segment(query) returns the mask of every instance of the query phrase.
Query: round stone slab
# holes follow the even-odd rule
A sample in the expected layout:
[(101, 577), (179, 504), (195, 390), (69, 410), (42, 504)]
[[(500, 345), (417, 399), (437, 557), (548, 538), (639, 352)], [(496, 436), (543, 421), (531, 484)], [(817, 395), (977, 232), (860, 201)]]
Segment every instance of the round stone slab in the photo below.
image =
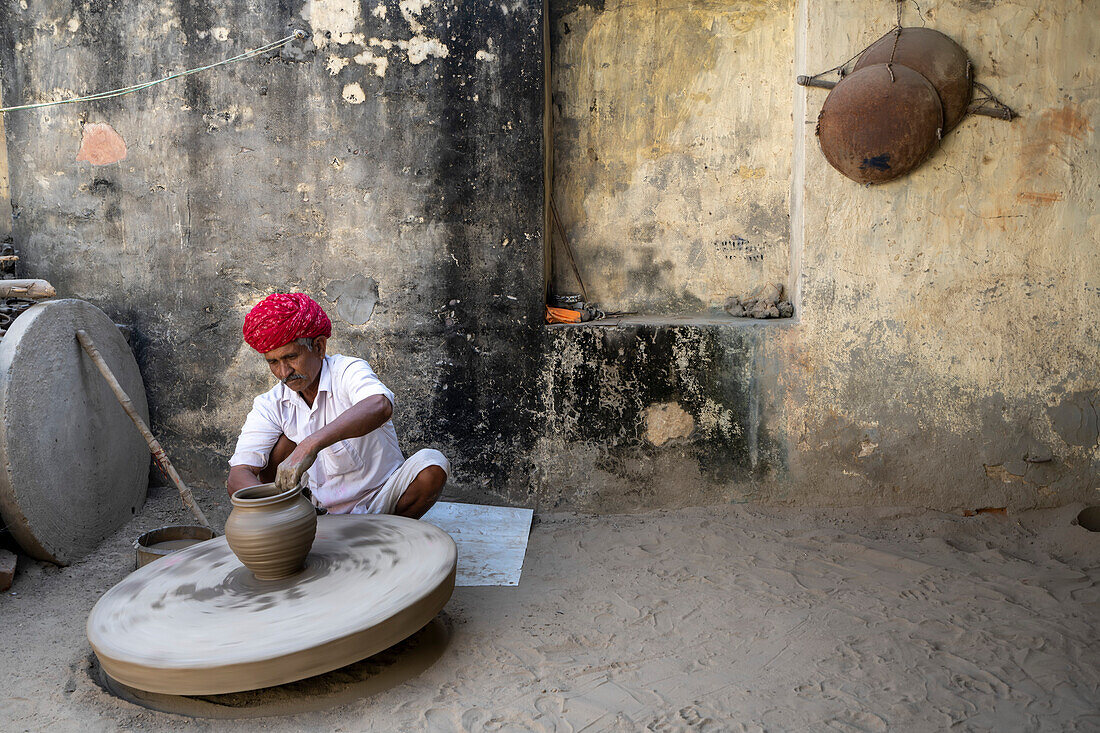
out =
[(180, 695), (219, 694), (273, 686), (334, 670), (383, 650), (415, 633), (437, 615), (453, 593), (457, 551), (451, 536), (427, 523), (389, 515), (318, 516), (317, 535), (303, 571), (287, 579), (261, 582), (234, 556), (223, 536), (188, 547), (137, 570), (103, 595), (93, 608), (87, 626), (88, 639), (106, 674), (124, 685), (151, 692)]
[(83, 352), (74, 334), (84, 328), (146, 422), (149, 418), (144, 385), (131, 350), (111, 318), (94, 306), (81, 300), (65, 299), (37, 304), (19, 315), (0, 342), (0, 515), (20, 546), (33, 557), (65, 566), (89, 553), (106, 537), (131, 518), (145, 502), (151, 454), (145, 442), (88, 356)]

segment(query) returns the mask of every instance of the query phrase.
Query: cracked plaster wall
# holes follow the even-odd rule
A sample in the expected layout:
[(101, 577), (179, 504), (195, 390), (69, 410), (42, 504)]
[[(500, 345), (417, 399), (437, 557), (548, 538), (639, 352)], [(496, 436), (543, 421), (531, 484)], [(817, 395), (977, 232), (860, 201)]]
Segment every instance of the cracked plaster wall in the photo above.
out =
[[(1097, 202), (1100, 161), (1096, 123), (1100, 116), (1100, 35), (1095, 33), (1096, 4), (1069, 0), (1047, 3), (950, 1), (905, 5), (905, 24), (924, 24), (946, 31), (968, 51), (977, 76), (1023, 116), (1011, 123), (970, 115), (950, 134), (928, 161), (911, 175), (878, 188), (854, 186), (828, 166), (819, 152), (811, 123), (826, 95), (807, 89), (804, 234), (799, 327), (782, 332), (779, 347), (791, 367), (783, 412), (793, 475), (820, 498), (843, 503), (916, 503), (943, 507), (1030, 506), (1096, 498), (1098, 449), (1094, 433), (1064, 425), (1094, 423), (1100, 337), (1100, 235)], [(887, 2), (808, 2), (805, 73), (829, 68), (877, 38), (894, 20)]]
[[(27, 271), (131, 324), (157, 431), (186, 476), (217, 494), (232, 441), (253, 395), (271, 383), (262, 363), (239, 341), (242, 315), (264, 292), (293, 286), (318, 294), (335, 319), (337, 349), (366, 356), (398, 395), (398, 428), (406, 449), (438, 445), (453, 458), (452, 498), (603, 511), (747, 500), (809, 504), (914, 504), (948, 509), (1055, 504), (1092, 497), (1097, 483), (1098, 298), (1097, 132), (1100, 44), (1089, 2), (922, 2), (922, 21), (946, 31), (967, 47), (978, 76), (1024, 115), (1014, 123), (968, 117), (914, 175), (877, 188), (858, 187), (829, 168), (818, 151), (812, 125), (826, 92), (794, 88), (792, 75), (831, 67), (887, 30), (893, 4), (860, 0), (728, 4), (777, 42), (760, 52), (776, 68), (750, 83), (728, 74), (716, 88), (769, 123), (761, 143), (712, 135), (707, 144), (728, 175), (714, 195), (729, 203), (749, 199), (766, 208), (784, 242), (801, 295), (798, 323), (735, 326), (688, 323), (608, 328), (541, 327), (541, 8), (520, 3), (469, 8), (441, 2), (132, 3), (57, 1), (0, 6), (0, 60), (7, 103), (113, 87), (240, 52), (310, 21), (311, 40), (272, 59), (251, 61), (124, 98), (6, 118), (15, 237)], [(676, 148), (642, 160), (642, 166), (668, 166), (664, 187), (646, 193), (689, 234), (695, 203), (678, 195), (681, 179), (704, 185)], [(103, 166), (77, 161), (82, 122), (109, 124), (126, 143), (126, 158)], [(579, 168), (583, 172), (586, 191), (631, 191), (634, 165)], [(609, 37), (643, 46), (653, 29), (619, 22), (635, 9), (615, 6)], [(578, 145), (590, 120), (577, 111), (557, 130), (559, 151)], [(722, 123), (715, 100), (692, 100), (697, 116), (668, 130)], [(579, 13), (581, 29), (599, 26), (603, 5), (565, 4), (554, 22)], [(712, 2), (676, 10), (691, 39)], [(725, 58), (735, 34), (721, 35), (708, 58)], [(563, 215), (576, 227), (577, 197), (563, 194)], [(739, 86), (758, 82), (775, 93), (758, 100)], [(698, 304), (673, 292), (660, 303)], [(806, 145), (799, 159), (792, 127)]]
[[(689, 313), (721, 308), (728, 296), (747, 294), (766, 282), (788, 283), (790, 250), (788, 213), (794, 35), (792, 4), (789, 0), (698, 0), (682, 3), (567, 0), (550, 6), (553, 68), (554, 160), (554, 198), (590, 297), (605, 309), (651, 313)], [(580, 292), (559, 243), (553, 285), (561, 293)]]
[[(949, 509), (1049, 505), (1096, 498), (1098, 449), (1100, 218), (1097, 207), (1100, 52), (1095, 3), (1066, 0), (1051, 3), (944, 1), (904, 5), (906, 25), (926, 24), (948, 33), (968, 51), (978, 78), (1023, 115), (1012, 123), (968, 116), (914, 174), (877, 188), (855, 185), (827, 165), (814, 138), (814, 122), (827, 92), (795, 87), (793, 76), (833, 67), (886, 32), (894, 23), (894, 4), (877, 0), (826, 0), (629, 5), (595, 0), (565, 3), (554, 9), (557, 196), (594, 298), (609, 306), (672, 313), (710, 304), (700, 279), (737, 281), (749, 270), (710, 254), (699, 274), (681, 266), (698, 242), (696, 195), (703, 177), (718, 168), (729, 221), (746, 216), (745, 196), (780, 219), (791, 213), (792, 280), (800, 292), (797, 323), (782, 325), (666, 325), (691, 347), (686, 362), (717, 384), (741, 385), (718, 402), (745, 436), (751, 427), (758, 440), (717, 446), (698, 433), (658, 445), (663, 426), (648, 424), (660, 405), (673, 404), (699, 421), (705, 401), (675, 364), (643, 366), (620, 337), (594, 338), (563, 326), (561, 338), (587, 347), (572, 359), (606, 383), (594, 397), (567, 371), (551, 379), (554, 398), (568, 405), (615, 404), (620, 424), (566, 431), (575, 441), (545, 443), (545, 461), (561, 469), (553, 478), (579, 488), (594, 483), (636, 505), (654, 501), (645, 494), (816, 504), (912, 504)], [(635, 223), (655, 221), (657, 230), (687, 232), (650, 242), (636, 237)], [(732, 53), (762, 31), (774, 45), (746, 59)], [(639, 276), (637, 258), (672, 263), (656, 281)], [(708, 101), (691, 96), (716, 68), (727, 70)], [(744, 156), (765, 166), (765, 177), (748, 181), (739, 174)], [(702, 48), (692, 62), (654, 71), (654, 63)], [(553, 412), (558, 424), (583, 423), (585, 411)], [(720, 33), (727, 17), (745, 18), (747, 31)], [(770, 69), (765, 79), (744, 80), (754, 62)], [(556, 282), (567, 291), (573, 282), (559, 263)], [(668, 174), (652, 180), (636, 172), (665, 166)], [(720, 476), (704, 472), (720, 458), (730, 458)], [(567, 445), (573, 464), (553, 460)], [(763, 88), (776, 90), (771, 100), (753, 99)], [(606, 37), (620, 42), (612, 48), (594, 47)], [(640, 336), (637, 351), (649, 350), (642, 328)]]
[[(541, 6), (524, 0), (471, 6), (445, 0), (358, 3), (341, 0), (237, 0), (229, 2), (49, 0), (0, 4), (0, 54), (5, 102), (31, 102), (114, 88), (225, 58), (304, 28), (311, 38), (273, 54), (169, 82), (127, 97), (7, 115), (15, 238), (26, 272), (51, 280), (62, 295), (85, 298), (134, 328), (135, 348), (150, 398), (153, 426), (183, 475), (224, 502), (225, 463), (252, 398), (273, 380), (260, 358), (242, 343), (240, 328), (248, 308), (270, 291), (300, 288), (318, 298), (335, 320), (333, 349), (366, 357), (398, 396), (396, 423), (406, 451), (437, 445), (453, 458), (455, 496), (513, 484), (516, 467), (499, 457), (525, 454), (534, 397), (514, 388), (534, 368), (541, 331), (541, 257)], [(103, 165), (76, 159), (92, 124), (105, 124), (125, 142), (125, 158)]]

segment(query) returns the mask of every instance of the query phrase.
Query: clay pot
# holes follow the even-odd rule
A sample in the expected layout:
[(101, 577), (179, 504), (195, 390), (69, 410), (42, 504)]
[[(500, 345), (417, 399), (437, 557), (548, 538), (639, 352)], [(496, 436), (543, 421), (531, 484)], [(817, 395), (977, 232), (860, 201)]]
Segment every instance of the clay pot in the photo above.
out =
[(260, 580), (275, 580), (292, 575), (301, 569), (314, 541), (317, 521), (315, 508), (302, 496), (300, 487), (280, 493), (269, 483), (238, 490), (231, 498), (233, 509), (225, 525), (225, 534), (228, 544), (239, 560)]

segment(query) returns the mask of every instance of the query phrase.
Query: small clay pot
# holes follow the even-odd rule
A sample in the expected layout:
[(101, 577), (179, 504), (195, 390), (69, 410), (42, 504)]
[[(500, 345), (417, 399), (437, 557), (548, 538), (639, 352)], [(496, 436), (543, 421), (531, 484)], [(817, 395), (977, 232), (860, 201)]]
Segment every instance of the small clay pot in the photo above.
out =
[(260, 580), (274, 580), (287, 577), (301, 570), (314, 540), (317, 522), (315, 508), (302, 496), (300, 487), (280, 493), (276, 491), (274, 483), (267, 483), (239, 490), (233, 494), (231, 501), (234, 507), (225, 525), (225, 535), (230, 548), (242, 563)]

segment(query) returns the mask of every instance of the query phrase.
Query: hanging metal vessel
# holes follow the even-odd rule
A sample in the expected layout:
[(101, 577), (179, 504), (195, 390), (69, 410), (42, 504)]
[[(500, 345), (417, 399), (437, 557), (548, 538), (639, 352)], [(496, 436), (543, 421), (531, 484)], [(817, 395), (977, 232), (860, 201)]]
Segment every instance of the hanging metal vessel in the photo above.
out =
[(903, 175), (919, 165), (937, 145), (944, 124), (942, 104), (934, 86), (918, 72), (896, 63), (867, 66), (843, 78), (830, 92), (818, 116), (817, 133), (823, 154), (832, 166), (847, 177), (861, 183), (882, 183)]
[(927, 28), (907, 27), (888, 32), (863, 52), (854, 66), (854, 71), (876, 64), (892, 63), (904, 65), (920, 73), (935, 87), (943, 105), (946, 131), (956, 126), (966, 114), (972, 95), (972, 68), (964, 49), (949, 37), (938, 31)]

